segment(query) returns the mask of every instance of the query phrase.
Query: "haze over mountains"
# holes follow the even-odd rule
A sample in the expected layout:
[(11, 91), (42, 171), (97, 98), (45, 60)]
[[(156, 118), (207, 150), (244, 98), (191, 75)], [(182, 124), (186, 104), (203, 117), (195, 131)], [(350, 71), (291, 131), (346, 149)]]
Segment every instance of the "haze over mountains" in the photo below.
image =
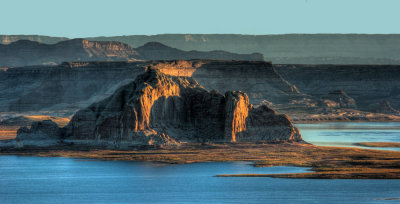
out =
[[(100, 41), (119, 41), (127, 44), (133, 47), (138, 47), (150, 42), (159, 42), (168, 46), (187, 51), (194, 50), (201, 51), (222, 50), (237, 53), (245, 54), (258, 52), (264, 55), (265, 60), (274, 62), (276, 64), (363, 64), (400, 64), (400, 34), (298, 34), (276, 35), (249, 35), (227, 34), (163, 34), (150, 36), (140, 35), (86, 38), (86, 39)], [(0, 43), (9, 43), (21, 39), (28, 39), (46, 43), (53, 43), (65, 40), (65, 38), (57, 37), (35, 36), (0, 36)]]
[(59, 64), (65, 61), (116, 61), (159, 60), (188, 59), (206, 59), (229, 60), (240, 60), (263, 61), (263, 55), (258, 53), (248, 54), (237, 54), (224, 51), (212, 51), (208, 52), (194, 51), (185, 51), (163, 45), (157, 42), (150, 42), (136, 49), (124, 43), (113, 41), (89, 41), (85, 39), (64, 40), (54, 44), (48, 44), (27, 40), (20, 40), (4, 45), (0, 44), (0, 67), (10, 67), (36, 65), (54, 65)]
[(0, 45), (0, 66), (6, 67), (11, 66), (48, 65), (55, 65), (65, 61), (97, 61), (110, 60), (115, 61), (119, 60), (124, 61), (132, 59), (138, 56), (137, 52), (129, 46), (123, 43), (117, 42), (94, 42), (83, 39), (74, 39), (72, 40), (62, 41), (55, 44), (47, 44), (26, 40), (21, 40), (5, 45)]

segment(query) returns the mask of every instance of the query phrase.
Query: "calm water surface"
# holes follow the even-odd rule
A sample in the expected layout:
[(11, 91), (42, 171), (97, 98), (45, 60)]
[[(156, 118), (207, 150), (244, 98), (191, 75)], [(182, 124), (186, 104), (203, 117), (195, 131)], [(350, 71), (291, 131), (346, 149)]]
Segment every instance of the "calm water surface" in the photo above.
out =
[(216, 163), (203, 163), (179, 165), (168, 165), (164, 166), (145, 162), (106, 161), (88, 160), (79, 160), (67, 158), (0, 156), (0, 203), (320, 203), (366, 203), (397, 202), (391, 201), (375, 200), (380, 199), (400, 197), (400, 180), (338, 180), (255, 178), (212, 177), (217, 174), (258, 173), (276, 173), (305, 172), (306, 168), (284, 167), (256, 168), (244, 162)]
[[(316, 145), (327, 146), (337, 146), (354, 147), (353, 143), (364, 142), (400, 142), (400, 122), (366, 122), (360, 123), (338, 122), (336, 123), (330, 123), (308, 124), (296, 124), (300, 131), (304, 140), (308, 142)], [(400, 148), (373, 148), (375, 149), (379, 149), (400, 151)]]
[[(289, 173), (306, 172), (307, 168), (287, 167), (257, 168), (243, 162), (215, 163), (203, 163), (179, 165), (163, 165), (146, 162), (105, 161), (89, 160), (79, 160), (67, 158), (0, 156), (0, 203), (400, 203), (400, 200), (379, 200), (381, 199), (400, 198), (400, 180), (348, 180), (253, 178), (213, 177), (218, 174), (267, 173)], [(324, 123), (298, 125), (305, 140), (311, 143), (319, 145), (342, 146), (351, 146), (356, 142), (400, 142), (400, 123)]]

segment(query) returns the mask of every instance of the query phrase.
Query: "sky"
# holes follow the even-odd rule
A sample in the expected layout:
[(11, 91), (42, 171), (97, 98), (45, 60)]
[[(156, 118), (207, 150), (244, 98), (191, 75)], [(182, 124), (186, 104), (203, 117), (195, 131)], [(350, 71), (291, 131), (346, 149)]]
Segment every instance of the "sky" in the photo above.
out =
[(149, 35), (171, 33), (189, 33), (212, 34), (219, 33), (263, 35), (268, 34), (309, 33), (374, 33), (379, 34), (400, 33), (400, 27), (397, 23), (400, 19), (400, 0), (140, 0), (10, 0), (0, 0), (0, 34), (35, 34), (52, 36), (75, 37), (115, 36), (120, 35)]

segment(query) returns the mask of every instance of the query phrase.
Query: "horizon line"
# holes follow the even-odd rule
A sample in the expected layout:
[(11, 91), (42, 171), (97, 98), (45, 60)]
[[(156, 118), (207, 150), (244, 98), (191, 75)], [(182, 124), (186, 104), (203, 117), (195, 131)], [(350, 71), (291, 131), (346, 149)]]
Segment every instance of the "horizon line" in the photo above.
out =
[(39, 34), (0, 34), (0, 36), (41, 36), (48, 37), (67, 38), (72, 39), (85, 38), (89, 38), (110, 37), (115, 37), (136, 36), (147, 36), (168, 35), (235, 35), (256, 36), (266, 36), (287, 35), (400, 35), (400, 33), (285, 33), (263, 34), (255, 34), (235, 33), (160, 33), (156, 34), (134, 34), (112, 35), (103, 35), (95, 36), (77, 37), (57, 36), (53, 35)]

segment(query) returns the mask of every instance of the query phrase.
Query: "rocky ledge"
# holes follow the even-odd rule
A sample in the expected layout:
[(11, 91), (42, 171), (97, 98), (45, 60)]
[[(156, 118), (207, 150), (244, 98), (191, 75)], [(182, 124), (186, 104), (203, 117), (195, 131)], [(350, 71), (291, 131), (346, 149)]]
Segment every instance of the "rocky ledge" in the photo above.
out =
[[(167, 75), (155, 69), (150, 69), (143, 74), (138, 76), (135, 81), (121, 87), (111, 96), (84, 109), (77, 112), (66, 127), (62, 128), (49, 124), (52, 121), (46, 121), (44, 125), (33, 125), (31, 129), (22, 128), (18, 131), (17, 140), (23, 143), (25, 138), (31, 139), (37, 137), (47, 137), (53, 142), (56, 135), (61, 142), (67, 142), (106, 145), (116, 148), (139, 145), (179, 145), (183, 143), (228, 142), (255, 142), (302, 141), (300, 133), (292, 124), (288, 117), (277, 113), (265, 105), (254, 108), (249, 102), (248, 95), (240, 91), (229, 91), (223, 95), (216, 91), (207, 91), (192, 78)], [(40, 130), (42, 126), (46, 131)]]

